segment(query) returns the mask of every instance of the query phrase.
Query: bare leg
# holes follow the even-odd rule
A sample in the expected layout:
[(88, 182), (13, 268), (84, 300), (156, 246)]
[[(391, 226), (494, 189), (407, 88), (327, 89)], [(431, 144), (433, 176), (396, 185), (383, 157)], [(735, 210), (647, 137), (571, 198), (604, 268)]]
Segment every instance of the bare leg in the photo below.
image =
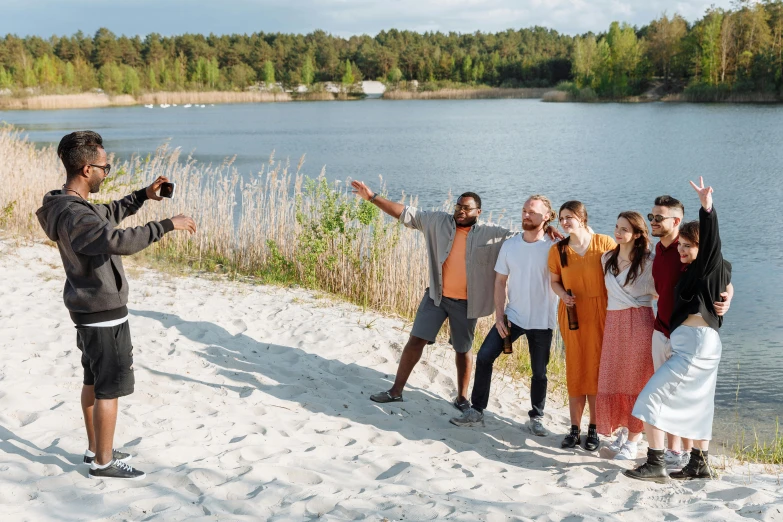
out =
[(94, 386), (90, 385), (83, 385), (81, 396), (81, 406), (83, 411), (83, 415), (88, 441), (88, 450), (94, 453), (96, 450), (96, 442), (94, 425), (93, 420), (93, 410), (95, 402), (94, 390)]
[(473, 369), (473, 358), (472, 353), (469, 351), (465, 353), (455, 353), (455, 360), (457, 371), (457, 375), (458, 395), (460, 399), (467, 399), (469, 384)]
[(589, 424), (597, 424), (596, 415), (596, 395), (587, 395), (587, 399), (589, 407)]
[(668, 444), (668, 449), (675, 451), (682, 451), (682, 445), (681, 438), (675, 435), (667, 434)]
[[(690, 451), (694, 446), (694, 440), (686, 438), (681, 438), (681, 444), (683, 453), (684, 452), (690, 452)], [(706, 447), (704, 448), (700, 448), (702, 449), (706, 449)]]
[(652, 425), (645, 422), (644, 424), (648, 442), (648, 445), (650, 449), (660, 450), (664, 449), (665, 440), (666, 436), (665, 432), (657, 428)]
[(639, 443), (642, 439), (642, 433), (637, 433), (629, 432), (629, 434), (628, 438), (629, 442)]
[(708, 451), (709, 447), (709, 440), (695, 440), (687, 439), (692, 442), (693, 447), (702, 451)]
[(95, 433), (97, 437), (97, 446), (95, 462), (99, 465), (104, 465), (109, 463), (112, 459), (113, 440), (116, 424), (118, 409), (118, 399), (99, 399), (95, 401), (94, 412), (94, 421)]
[(400, 396), (409, 377), (412, 371), (422, 356), (423, 350), (428, 341), (411, 335), (404, 348), (398, 368), (395, 381), (393, 386), (388, 392), (393, 396)]
[(584, 410), (586, 401), (586, 396), (579, 396), (575, 397), (569, 397), (569, 408), (570, 414), (571, 424), (579, 426), (580, 425)]

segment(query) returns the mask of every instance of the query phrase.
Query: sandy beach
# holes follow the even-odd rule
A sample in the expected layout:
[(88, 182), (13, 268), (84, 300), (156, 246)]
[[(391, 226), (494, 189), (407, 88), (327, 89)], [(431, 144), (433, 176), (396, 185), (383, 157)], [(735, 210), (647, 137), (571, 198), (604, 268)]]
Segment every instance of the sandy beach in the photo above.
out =
[(496, 380), (485, 428), (459, 429), (447, 421), (458, 413), (449, 403), (455, 393), (453, 357), (448, 345), (435, 344), (414, 372), (402, 403), (384, 406), (369, 402), (369, 394), (389, 388), (410, 325), (302, 289), (287, 289), (199, 277), (177, 276), (128, 264), (130, 325), (134, 341), (136, 393), (121, 400), (115, 444), (134, 455), (131, 463), (148, 473), (141, 482), (89, 480), (81, 460), (86, 444), (79, 402), (82, 372), (73, 326), (61, 299), (64, 275), (57, 249), (41, 244), (19, 245), (5, 239), (0, 242), (0, 507), (3, 520), (464, 520), (740, 521), (745, 520), (783, 521), (783, 469), (727, 464), (719, 481), (651, 484), (629, 480), (620, 474), (635, 463), (604, 460), (581, 449), (565, 451), (559, 447), (568, 419), (562, 400), (549, 400), (546, 424), (553, 434), (539, 439), (527, 431), (528, 390), (524, 385)]

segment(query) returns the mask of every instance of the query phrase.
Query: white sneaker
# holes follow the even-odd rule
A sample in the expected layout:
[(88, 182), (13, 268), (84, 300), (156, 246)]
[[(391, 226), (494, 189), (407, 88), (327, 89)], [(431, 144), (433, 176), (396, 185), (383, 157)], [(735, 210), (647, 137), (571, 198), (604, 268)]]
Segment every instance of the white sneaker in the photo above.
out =
[(614, 460), (633, 460), (637, 459), (638, 447), (637, 443), (628, 441), (622, 447), (619, 452), (615, 455)]
[(688, 464), (690, 457), (689, 452), (680, 452), (672, 450), (666, 449), (664, 457), (667, 467), (678, 468), (680, 469), (684, 467)]
[(629, 433), (627, 428), (624, 427), (619, 430), (617, 437), (614, 442), (609, 445), (609, 449), (614, 452), (619, 452), (623, 447), (628, 440), (628, 435)]

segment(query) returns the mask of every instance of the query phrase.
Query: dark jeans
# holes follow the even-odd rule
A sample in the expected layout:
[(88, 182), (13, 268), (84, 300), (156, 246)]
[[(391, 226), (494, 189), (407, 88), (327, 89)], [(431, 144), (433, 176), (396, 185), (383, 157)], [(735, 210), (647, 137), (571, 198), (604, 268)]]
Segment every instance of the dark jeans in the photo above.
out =
[[(531, 418), (542, 417), (545, 405), (547, 386), (547, 377), (546, 373), (549, 360), (553, 331), (549, 329), (537, 329), (525, 330), (511, 323), (511, 336), (512, 342), (517, 340), (521, 335), (526, 335), (528, 343), (531, 362), (532, 375), (530, 391), (532, 409), (528, 412)], [(493, 326), (484, 341), (477, 355), (475, 376), (471, 399), (472, 404), (475, 409), (482, 411), (488, 406), (493, 364), (503, 351), (503, 340), (499, 334), (497, 328)]]

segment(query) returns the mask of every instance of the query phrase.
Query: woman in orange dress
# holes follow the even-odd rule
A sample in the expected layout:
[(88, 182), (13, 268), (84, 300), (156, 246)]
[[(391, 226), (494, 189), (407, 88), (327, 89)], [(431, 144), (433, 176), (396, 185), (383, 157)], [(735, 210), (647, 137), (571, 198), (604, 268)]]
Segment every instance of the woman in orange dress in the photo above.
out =
[[(559, 216), (561, 227), (569, 236), (551, 247), (548, 262), (550, 272), (551, 286), (560, 299), (558, 310), (558, 321), (565, 346), (567, 382), (571, 423), (571, 429), (562, 442), (563, 448), (572, 448), (581, 443), (581, 421), (586, 403), (589, 403), (590, 422), (584, 448), (589, 451), (595, 451), (600, 443), (596, 427), (596, 401), (607, 300), (602, 261), (602, 255), (616, 246), (615, 241), (609, 236), (593, 233), (588, 226), (588, 213), (580, 201), (568, 201), (560, 207)], [(575, 305), (578, 317), (578, 329), (570, 330), (566, 308)]]

